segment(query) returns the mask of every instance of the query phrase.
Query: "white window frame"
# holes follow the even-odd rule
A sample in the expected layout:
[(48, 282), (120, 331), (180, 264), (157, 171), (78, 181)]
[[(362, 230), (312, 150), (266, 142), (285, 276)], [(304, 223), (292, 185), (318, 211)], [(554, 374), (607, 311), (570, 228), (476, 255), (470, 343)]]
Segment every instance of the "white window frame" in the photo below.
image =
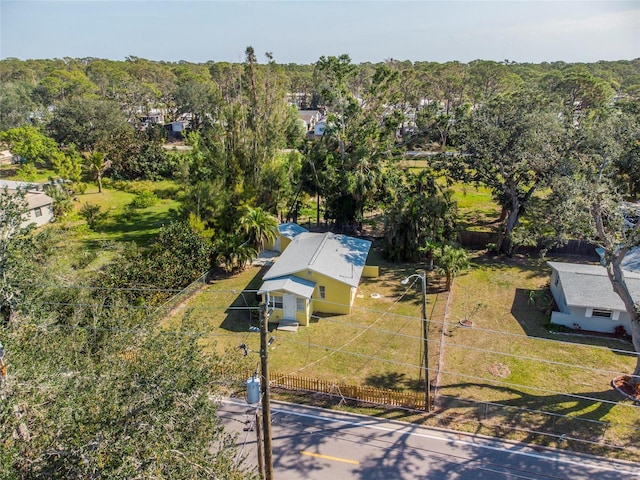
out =
[(591, 311), (591, 315), (592, 317), (603, 318), (612, 318), (612, 311), (608, 309), (604, 309), (592, 308)]
[(319, 285), (319, 297), (321, 300), (325, 300), (326, 298), (326, 287), (321, 285), (320, 287)]
[(302, 297), (296, 297), (296, 307), (297, 311), (305, 311), (306, 309), (306, 298)]
[(279, 295), (273, 295), (270, 297), (271, 301), (271, 306), (274, 308), (283, 309), (283, 297)]

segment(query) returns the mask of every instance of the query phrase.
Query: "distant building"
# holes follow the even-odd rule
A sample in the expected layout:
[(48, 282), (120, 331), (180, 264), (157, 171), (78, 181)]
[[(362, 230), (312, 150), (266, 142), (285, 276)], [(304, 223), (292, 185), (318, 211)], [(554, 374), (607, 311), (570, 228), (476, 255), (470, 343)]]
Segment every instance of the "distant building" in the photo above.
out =
[(27, 211), (25, 214), (25, 219), (22, 224), (23, 228), (33, 223), (37, 226), (41, 226), (54, 221), (53, 208), (54, 200), (43, 192), (43, 184), (0, 180), (0, 194), (14, 195), (20, 190), (26, 190)]
[(301, 121), (304, 123), (306, 131), (310, 131), (313, 130), (316, 124), (322, 117), (320, 110), (299, 110), (298, 114)]

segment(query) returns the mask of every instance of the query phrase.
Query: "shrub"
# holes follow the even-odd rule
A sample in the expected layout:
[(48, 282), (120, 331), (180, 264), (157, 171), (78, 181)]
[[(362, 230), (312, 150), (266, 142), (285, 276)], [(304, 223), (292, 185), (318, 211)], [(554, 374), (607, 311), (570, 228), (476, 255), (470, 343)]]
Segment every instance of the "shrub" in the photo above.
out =
[(84, 203), (79, 211), (80, 215), (84, 218), (88, 225), (91, 230), (95, 230), (99, 223), (106, 218), (107, 214), (106, 212), (102, 212), (100, 206), (95, 204)]
[(86, 191), (88, 187), (87, 183), (81, 182), (75, 182), (71, 184), (70, 189), (74, 194), (84, 194)]
[(619, 325), (615, 327), (614, 332), (615, 335), (620, 337), (624, 338), (628, 337), (628, 334), (624, 326), (623, 325)]
[(129, 204), (130, 207), (137, 209), (147, 208), (153, 205), (158, 202), (158, 197), (151, 191), (146, 190), (137, 194), (134, 198)]

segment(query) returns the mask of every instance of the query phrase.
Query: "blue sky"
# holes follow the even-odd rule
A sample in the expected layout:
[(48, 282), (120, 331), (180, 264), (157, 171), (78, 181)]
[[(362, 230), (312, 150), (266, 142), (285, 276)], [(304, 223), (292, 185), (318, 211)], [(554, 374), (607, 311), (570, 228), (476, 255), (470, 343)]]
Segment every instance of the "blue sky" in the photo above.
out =
[(272, 52), (277, 63), (314, 63), (320, 56), (348, 54), (355, 63), (383, 61), (389, 59), (442, 62), (455, 60), (465, 62), (477, 59), (539, 63), (545, 61), (585, 62), (640, 58), (640, 1), (596, 1), (572, 0), (566, 1), (482, 0), (460, 1), (291, 0), (287, 1), (147, 0), (116, 1), (112, 0), (77, 1), (0, 0), (0, 58), (31, 58), (94, 57), (121, 60), (128, 56), (167, 61), (242, 61), (245, 48), (251, 44), (262, 62), (265, 52)]

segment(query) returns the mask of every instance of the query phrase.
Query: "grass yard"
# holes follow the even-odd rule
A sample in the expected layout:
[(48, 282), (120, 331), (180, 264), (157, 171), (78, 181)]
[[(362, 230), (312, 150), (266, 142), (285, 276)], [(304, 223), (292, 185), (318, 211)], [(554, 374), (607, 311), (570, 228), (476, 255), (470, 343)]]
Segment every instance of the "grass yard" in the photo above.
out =
[[(618, 373), (632, 373), (636, 358), (623, 352), (634, 349), (631, 344), (613, 339), (550, 333), (545, 327), (550, 317), (533, 308), (529, 300), (529, 292), (544, 288), (549, 278), (549, 270), (542, 260), (523, 258), (499, 261), (482, 255), (475, 258), (473, 270), (457, 279), (453, 290), (445, 340), (445, 354), (439, 387), (442, 404), (449, 407), (446, 411), (454, 423), (482, 416), (487, 423), (524, 423), (528, 429), (549, 431), (594, 442), (602, 441), (615, 445), (635, 445), (640, 438), (640, 409), (620, 397), (610, 386), (610, 382)], [(478, 303), (471, 328), (460, 325), (459, 320), (467, 318)], [(473, 402), (491, 402), (502, 406), (483, 405), (479, 408), (468, 408)], [(554, 413), (571, 418), (557, 417)], [(522, 409), (530, 410), (525, 415)]]
[(489, 189), (481, 186), (477, 187), (457, 183), (451, 187), (454, 193), (453, 198), (458, 203), (459, 219), (459, 224), (461, 228), (476, 231), (491, 231), (491, 227), (496, 223), (500, 215), (500, 209), (493, 199)]
[[(85, 193), (77, 195), (71, 219), (84, 223), (84, 221), (79, 217), (78, 212), (84, 203), (99, 205), (102, 211), (107, 213), (106, 219), (100, 222), (95, 231), (88, 230), (82, 240), (91, 248), (96, 248), (103, 242), (113, 241), (118, 242), (133, 242), (141, 246), (146, 245), (153, 239), (163, 225), (169, 223), (175, 216), (173, 211), (178, 209), (181, 203), (177, 200), (159, 195), (158, 201), (149, 207), (136, 209), (128, 209), (127, 205), (136, 197), (135, 193), (104, 187), (102, 193), (98, 193), (97, 186), (91, 184)], [(160, 193), (168, 189), (177, 189), (176, 183), (169, 181), (160, 182), (130, 182), (132, 191), (146, 189), (152, 192)]]
[[(549, 316), (533, 309), (529, 301), (529, 292), (544, 287), (550, 273), (544, 262), (537, 259), (521, 258), (510, 260), (479, 255), (474, 258), (473, 269), (456, 279), (446, 323), (446, 335), (442, 335), (447, 295), (434, 275), (430, 273), (428, 291), (429, 357), (432, 385), (437, 384), (438, 417), (428, 421), (449, 427), (498, 434), (505, 425), (566, 435), (558, 443), (554, 437), (523, 433), (514, 436), (512, 429), (502, 434), (549, 445), (567, 446), (566, 437), (626, 446), (636, 444), (640, 437), (640, 410), (619, 397), (609, 386), (609, 381), (619, 372), (630, 372), (633, 366), (633, 357), (618, 351), (631, 348), (629, 344), (613, 340), (550, 334), (545, 327)], [(351, 384), (357, 384), (402, 390), (420, 390), (424, 387), (421, 371), (421, 283), (404, 286), (399, 281), (416, 271), (414, 266), (385, 264), (373, 250), (374, 263), (380, 264), (380, 277), (362, 280), (352, 314), (315, 319), (308, 327), (300, 327), (297, 333), (272, 331), (275, 341), (270, 350), (270, 371)], [(259, 333), (249, 331), (249, 326), (258, 325), (256, 316), (246, 309), (229, 309), (255, 304), (254, 291), (261, 285), (261, 267), (252, 267), (239, 275), (215, 280), (186, 302), (169, 320), (168, 325), (205, 332), (204, 347), (255, 368), (260, 360), (256, 353), (240, 358), (238, 346), (244, 342), (253, 353), (259, 351)], [(370, 409), (370, 413), (398, 416), (425, 422), (424, 416)], [(607, 453), (580, 441), (572, 448), (599, 453)], [(640, 458), (637, 451), (614, 451), (626, 458)], [(457, 322), (472, 315), (473, 327), (464, 327)], [(495, 425), (496, 429), (489, 431), (478, 426), (478, 418), (487, 426)], [(442, 364), (438, 364), (441, 340), (444, 346)], [(597, 398), (596, 402), (581, 397)]]
[[(270, 364), (272, 371), (334, 381), (405, 390), (415, 389), (421, 377), (421, 289), (420, 282), (405, 287), (399, 283), (405, 277), (415, 272), (415, 267), (382, 264), (379, 278), (362, 280), (352, 314), (314, 318), (308, 327), (300, 327), (297, 333), (276, 331), (271, 333), (277, 338), (270, 353)], [(257, 267), (253, 267), (229, 279), (215, 280), (197, 295), (188, 300), (179, 313), (169, 321), (175, 327), (186, 320), (193, 327), (207, 332), (206, 348), (213, 349), (220, 354), (235, 349), (245, 342), (253, 352), (259, 350), (259, 333), (249, 332), (249, 325), (258, 325), (256, 317), (247, 310), (229, 310), (228, 306), (241, 307), (255, 303), (254, 291), (259, 288), (264, 271)], [(433, 288), (428, 293), (429, 314), (441, 320), (444, 314), (444, 297)], [(437, 337), (440, 328), (434, 323), (433, 336)], [(438, 352), (434, 349), (429, 355), (436, 361)]]

